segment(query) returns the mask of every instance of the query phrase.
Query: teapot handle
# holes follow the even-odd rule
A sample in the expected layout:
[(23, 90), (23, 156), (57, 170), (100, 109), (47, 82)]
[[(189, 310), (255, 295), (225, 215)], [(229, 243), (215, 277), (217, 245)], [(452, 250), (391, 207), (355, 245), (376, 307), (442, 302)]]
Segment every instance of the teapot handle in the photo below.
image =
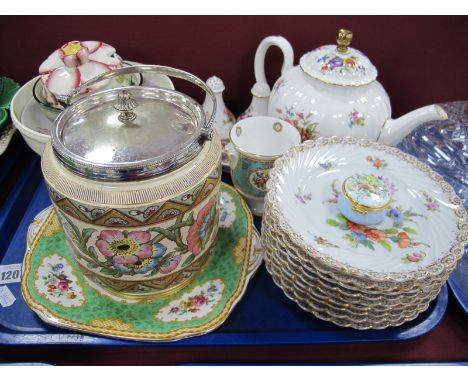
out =
[(293, 49), (290, 43), (284, 37), (280, 36), (268, 36), (262, 40), (258, 47), (256, 51), (254, 65), (255, 77), (257, 83), (263, 83), (267, 84), (264, 68), (265, 68), (265, 56), (268, 49), (272, 46), (276, 46), (280, 48), (283, 54), (284, 59), (283, 64), (281, 71), (281, 74), (284, 74), (285, 72), (293, 67), (293, 63), (294, 57)]

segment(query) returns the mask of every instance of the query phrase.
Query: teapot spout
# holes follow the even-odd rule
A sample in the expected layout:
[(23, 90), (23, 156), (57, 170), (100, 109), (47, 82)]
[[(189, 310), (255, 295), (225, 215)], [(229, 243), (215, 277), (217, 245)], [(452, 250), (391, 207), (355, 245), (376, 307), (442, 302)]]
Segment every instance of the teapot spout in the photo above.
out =
[(390, 119), (386, 121), (378, 138), (377, 141), (390, 146), (395, 146), (409, 133), (418, 126), (423, 123), (434, 120), (446, 120), (448, 117), (443, 108), (437, 105), (432, 105), (420, 108), (406, 114), (397, 119)]

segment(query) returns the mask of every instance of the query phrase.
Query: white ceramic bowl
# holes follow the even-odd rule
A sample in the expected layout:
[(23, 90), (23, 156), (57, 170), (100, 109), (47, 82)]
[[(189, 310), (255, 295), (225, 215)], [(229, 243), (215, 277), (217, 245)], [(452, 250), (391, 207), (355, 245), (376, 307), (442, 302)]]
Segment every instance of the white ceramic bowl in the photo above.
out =
[[(53, 127), (53, 123), (43, 114), (38, 103), (33, 99), (33, 88), (35, 83), (41, 76), (37, 76), (21, 87), (15, 95), (11, 103), (10, 111), (11, 117), (15, 127), (19, 130), (29, 147), (41, 157), (46, 144), (49, 140), (50, 136), (47, 132)], [(157, 86), (170, 89), (174, 89), (173, 83), (167, 76), (156, 74), (145, 74), (143, 81), (143, 86)], [(131, 61), (125, 61), (133, 65), (139, 65), (139, 63)]]
[[(46, 144), (50, 139), (50, 135), (37, 131), (40, 130), (47, 130), (51, 128), (52, 124), (42, 112), (39, 106), (33, 98), (32, 92), (34, 84), (38, 80), (40, 76), (37, 76), (21, 87), (12, 100), (10, 110), (11, 117), (15, 127), (19, 130), (29, 147), (41, 156), (44, 150)], [(23, 123), (23, 112), (28, 109), (32, 118), (36, 118), (37, 125), (31, 125), (32, 121), (28, 121), (28, 123)], [(37, 113), (35, 113), (35, 106), (37, 109)]]
[[(170, 89), (174, 90), (175, 89), (173, 84), (170, 78), (167, 76), (160, 74), (148, 72), (143, 75), (143, 86), (156, 86)], [(125, 60), (126, 63), (132, 65), (143, 65), (142, 63), (131, 61)]]

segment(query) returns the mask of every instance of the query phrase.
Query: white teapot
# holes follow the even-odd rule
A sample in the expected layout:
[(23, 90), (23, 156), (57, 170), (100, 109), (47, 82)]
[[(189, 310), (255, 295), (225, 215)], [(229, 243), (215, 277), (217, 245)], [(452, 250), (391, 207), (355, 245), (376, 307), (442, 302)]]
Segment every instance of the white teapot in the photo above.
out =
[(338, 45), (328, 45), (320, 47), (302, 56), (298, 66), (293, 66), (293, 51), (289, 42), (281, 36), (269, 36), (260, 43), (255, 56), (255, 73), (257, 84), (267, 85), (264, 69), (265, 53), (270, 46), (277, 46), (282, 50), (284, 57), (282, 75), (276, 82), (271, 92), (268, 104), (268, 115), (287, 121), (299, 130), (303, 141), (321, 136), (350, 136), (369, 139), (389, 145), (395, 145), (417, 126), (427, 121), (447, 119), (445, 111), (439, 105), (431, 105), (417, 109), (397, 119), (391, 119), (391, 109), (389, 98), (382, 85), (376, 80), (377, 70), (367, 57), (362, 52), (349, 47), (353, 35), (351, 31), (342, 29), (338, 31), (337, 40)]

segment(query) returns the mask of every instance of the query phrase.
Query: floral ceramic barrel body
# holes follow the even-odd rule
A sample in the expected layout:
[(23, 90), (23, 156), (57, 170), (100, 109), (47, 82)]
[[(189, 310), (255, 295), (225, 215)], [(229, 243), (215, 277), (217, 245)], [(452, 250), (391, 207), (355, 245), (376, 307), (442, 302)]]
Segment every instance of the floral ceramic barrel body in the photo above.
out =
[(200, 155), (185, 165), (165, 175), (140, 181), (103, 183), (87, 179), (69, 171), (55, 158), (51, 144), (44, 151), (42, 166), (49, 193), (63, 228), (68, 245), (80, 269), (91, 281), (107, 288), (110, 292), (138, 298), (168, 294), (188, 284), (206, 262), (215, 241), (218, 229), (221, 143), (218, 136), (214, 135), (213, 140), (205, 143)]
[(266, 184), (268, 180), (268, 175), (270, 170), (273, 166), (275, 160), (260, 160), (251, 158), (243, 154), (239, 153), (239, 157), (235, 166), (231, 170), (232, 181), (238, 191), (246, 196), (256, 198), (263, 198), (267, 192)]

